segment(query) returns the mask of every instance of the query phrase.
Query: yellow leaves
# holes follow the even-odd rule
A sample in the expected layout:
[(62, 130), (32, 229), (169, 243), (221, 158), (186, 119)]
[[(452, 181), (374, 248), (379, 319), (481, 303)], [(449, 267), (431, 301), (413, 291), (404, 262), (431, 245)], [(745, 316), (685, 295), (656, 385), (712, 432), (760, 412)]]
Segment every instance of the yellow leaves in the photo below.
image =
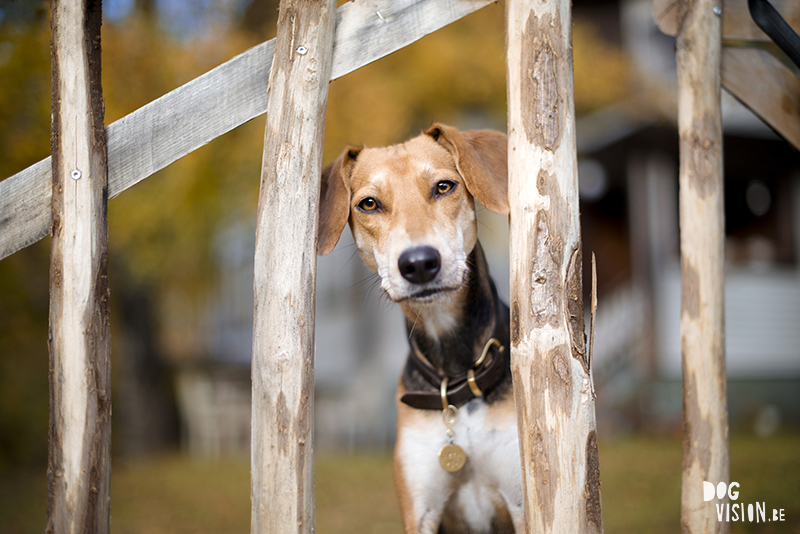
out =
[(6, 24), (0, 28), (0, 48), (2, 55), (0, 66), (0, 180), (44, 158), (49, 154), (50, 112), (50, 74), (49, 27), (45, 24), (15, 31)]
[(404, 49), (365, 67), (333, 83), (330, 88), (326, 124), (325, 161), (335, 158), (345, 145), (363, 143), (374, 146), (399, 142), (435, 121), (462, 123), (465, 116), (477, 109), (492, 116), (489, 120), (490, 124), (502, 129), (505, 121), (505, 71), (503, 25), (503, 6), (491, 5), (486, 8), (426, 37)]
[(595, 24), (585, 19), (576, 19), (573, 26), (573, 48), (575, 103), (578, 114), (597, 110), (623, 99), (628, 91), (628, 60), (620, 48), (601, 39), (599, 30)]
[[(387, 57), (365, 67), (333, 83), (330, 87), (326, 127), (325, 161), (333, 160), (346, 144), (364, 143), (374, 146), (399, 142), (435, 121), (449, 122), (464, 127), (491, 127), (503, 129), (506, 121), (506, 92), (504, 10), (503, 5), (493, 4)], [(624, 98), (627, 91), (627, 60), (619, 46), (604, 40), (592, 20), (576, 18), (573, 27), (573, 49), (576, 110), (578, 114), (594, 111)]]
[(106, 99), (106, 122), (110, 123), (170, 91), (186, 83), (258, 43), (251, 35), (241, 31), (215, 29), (201, 38), (187, 44), (174, 41), (149, 18), (138, 11), (126, 18), (124, 24), (109, 24), (103, 26), (102, 42), (104, 95)]

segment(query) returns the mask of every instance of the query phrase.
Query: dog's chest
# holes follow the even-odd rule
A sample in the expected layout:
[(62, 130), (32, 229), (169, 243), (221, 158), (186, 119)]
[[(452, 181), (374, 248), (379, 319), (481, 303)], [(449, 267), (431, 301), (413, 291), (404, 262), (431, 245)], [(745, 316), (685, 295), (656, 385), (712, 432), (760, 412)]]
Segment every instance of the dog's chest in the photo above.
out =
[(455, 432), (453, 442), (464, 450), (468, 463), (459, 471), (451, 474), (442, 468), (438, 459), (439, 451), (448, 441), (441, 412), (414, 410), (407, 412), (398, 433), (397, 452), (409, 494), (422, 515), (426, 507), (436, 508), (444, 505), (445, 514), (456, 517), (474, 532), (488, 532), (492, 530), (492, 522), (501, 510), (521, 507), (521, 477), (516, 419), (512, 401), (489, 406), (477, 398), (461, 408), (453, 428)]

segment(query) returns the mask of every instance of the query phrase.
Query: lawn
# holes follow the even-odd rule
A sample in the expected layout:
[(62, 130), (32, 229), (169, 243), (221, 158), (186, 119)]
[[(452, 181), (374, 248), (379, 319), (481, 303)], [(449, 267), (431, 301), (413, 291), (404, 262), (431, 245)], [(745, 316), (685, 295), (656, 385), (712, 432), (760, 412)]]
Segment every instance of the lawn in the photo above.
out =
[[(249, 532), (249, 461), (243, 458), (213, 462), (193, 460), (181, 455), (170, 455), (152, 459), (113, 462), (111, 531), (117, 534), (188, 534)], [(600, 444), (603, 507), (605, 531), (609, 533), (679, 533), (681, 445), (678, 440), (658, 440), (642, 438), (625, 438)], [(354, 455), (325, 453), (318, 455), (316, 465), (316, 533), (325, 534), (401, 532), (401, 524), (392, 488), (390, 455)], [(800, 435), (767, 438), (736, 437), (731, 440), (731, 479), (740, 483), (738, 503), (766, 503), (768, 518), (773, 508), (784, 509), (784, 523), (733, 523), (731, 533), (800, 533)], [(0, 475), (0, 533), (18, 534), (41, 533), (44, 527), (46, 485), (43, 472), (17, 471)]]

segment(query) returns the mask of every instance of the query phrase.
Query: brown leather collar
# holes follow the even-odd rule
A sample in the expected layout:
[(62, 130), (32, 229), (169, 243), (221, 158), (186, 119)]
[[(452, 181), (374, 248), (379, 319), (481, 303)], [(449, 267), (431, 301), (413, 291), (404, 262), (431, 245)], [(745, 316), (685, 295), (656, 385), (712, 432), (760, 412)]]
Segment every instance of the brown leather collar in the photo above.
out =
[[(451, 376), (442, 376), (425, 360), (412, 337), (411, 342), (412, 348), (409, 358), (414, 367), (425, 380), (436, 389), (436, 392), (425, 392), (419, 391), (407, 392), (401, 397), (401, 401), (410, 406), (417, 409), (442, 410), (444, 402), (460, 407), (475, 398), (487, 395), (496, 388), (503, 376), (505, 365), (505, 348), (496, 338), (491, 338), (486, 344), (483, 351), (485, 356), (480, 358), (473, 369), (466, 372)], [(445, 391), (441, 392), (442, 382), (447, 379)]]

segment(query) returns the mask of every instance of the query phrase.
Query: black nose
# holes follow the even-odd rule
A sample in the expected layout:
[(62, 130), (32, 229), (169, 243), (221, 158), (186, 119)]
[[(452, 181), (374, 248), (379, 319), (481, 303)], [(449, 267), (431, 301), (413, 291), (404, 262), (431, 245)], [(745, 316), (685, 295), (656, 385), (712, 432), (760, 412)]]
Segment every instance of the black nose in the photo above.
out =
[(405, 279), (414, 284), (422, 284), (431, 281), (436, 275), (440, 269), (441, 264), (440, 259), (440, 255), (436, 249), (430, 246), (421, 246), (405, 250), (399, 258), (398, 265), (400, 272)]

